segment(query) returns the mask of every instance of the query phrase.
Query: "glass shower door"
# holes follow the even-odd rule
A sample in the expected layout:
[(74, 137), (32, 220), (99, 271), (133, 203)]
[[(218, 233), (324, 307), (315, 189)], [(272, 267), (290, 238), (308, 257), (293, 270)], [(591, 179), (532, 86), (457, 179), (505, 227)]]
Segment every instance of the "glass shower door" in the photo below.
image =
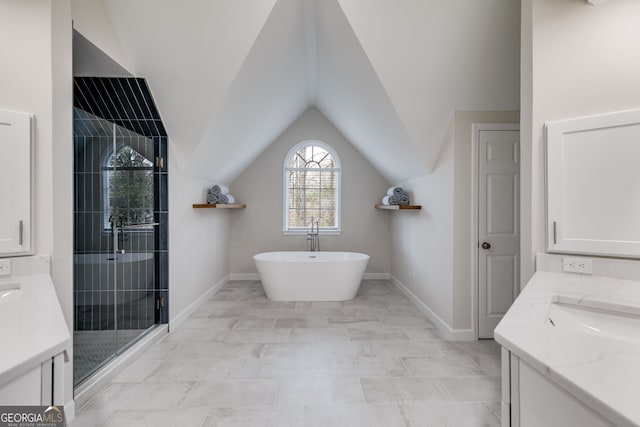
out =
[(115, 290), (115, 328), (117, 353), (155, 324), (158, 317), (156, 304), (155, 251), (156, 234), (159, 223), (154, 220), (155, 184), (153, 157), (155, 141), (114, 124), (114, 134), (121, 136), (115, 138), (111, 154), (107, 161), (106, 170), (105, 196), (113, 243)]
[(157, 305), (158, 291), (155, 263), (158, 227), (154, 216), (158, 182), (154, 169), (154, 140), (78, 109), (74, 109), (75, 193), (74, 290), (75, 317), (74, 322), (74, 385), (79, 384), (94, 372), (121, 352), (159, 320)]

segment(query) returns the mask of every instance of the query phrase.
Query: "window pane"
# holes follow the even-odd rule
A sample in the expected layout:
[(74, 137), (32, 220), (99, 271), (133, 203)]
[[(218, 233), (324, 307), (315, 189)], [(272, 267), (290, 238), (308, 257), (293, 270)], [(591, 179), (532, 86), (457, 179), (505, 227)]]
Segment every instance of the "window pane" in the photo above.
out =
[(303, 228), (305, 227), (304, 216), (304, 212), (301, 210), (294, 209), (290, 209), (289, 212), (289, 227), (292, 228)]
[(320, 166), (323, 168), (335, 168), (335, 163), (333, 157), (329, 154), (321, 161), (320, 162)]
[(334, 210), (336, 206), (335, 199), (333, 195), (329, 195), (321, 199), (320, 208), (324, 209), (333, 210)]
[(321, 220), (320, 221), (320, 226), (323, 227), (334, 227), (336, 226), (335, 219), (334, 210), (322, 210), (320, 216)]

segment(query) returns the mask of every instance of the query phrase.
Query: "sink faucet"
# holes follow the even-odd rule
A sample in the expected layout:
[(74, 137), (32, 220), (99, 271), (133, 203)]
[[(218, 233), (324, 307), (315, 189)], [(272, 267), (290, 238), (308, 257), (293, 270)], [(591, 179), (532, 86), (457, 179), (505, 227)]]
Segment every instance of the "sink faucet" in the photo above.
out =
[[(307, 233), (307, 240), (309, 243), (309, 250), (313, 252), (314, 251), (320, 251), (319, 238), (319, 220), (314, 222), (314, 216), (312, 216), (311, 221), (311, 228), (309, 233)], [(314, 231), (314, 223), (315, 225), (315, 234)]]

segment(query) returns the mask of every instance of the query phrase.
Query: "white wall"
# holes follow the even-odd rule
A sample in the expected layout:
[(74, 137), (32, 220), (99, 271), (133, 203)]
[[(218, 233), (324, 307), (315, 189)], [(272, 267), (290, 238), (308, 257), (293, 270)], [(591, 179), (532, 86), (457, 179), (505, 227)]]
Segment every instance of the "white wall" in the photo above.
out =
[(192, 203), (206, 203), (206, 192), (214, 183), (188, 177), (185, 171), (180, 170), (173, 154), (175, 149), (170, 138), (169, 167), (169, 307), (170, 324), (184, 310), (214, 285), (224, 279), (229, 274), (229, 240), (230, 216), (234, 211), (220, 209), (192, 209)]
[[(71, 28), (70, 4), (68, 0), (42, 1), (22, 1), (0, 0), (0, 39), (6, 41), (0, 44), (0, 56), (3, 60), (0, 70), (0, 108), (32, 113), (35, 117), (35, 195), (33, 208), (35, 253), (52, 255), (52, 277), (68, 326), (72, 325), (73, 314), (72, 285), (72, 228), (73, 213), (72, 163)], [(65, 379), (65, 402), (71, 402), (73, 389), (71, 365), (67, 365), (67, 375)]]
[(411, 195), (411, 203), (422, 205), (422, 211), (392, 212), (392, 265), (391, 274), (397, 279), (448, 325), (452, 325), (453, 313), (452, 309), (453, 253), (454, 200), (453, 196), (454, 182), (454, 121), (451, 120), (439, 157), (437, 166), (431, 174), (398, 183)]
[(530, 71), (523, 70), (523, 88), (531, 87), (531, 96), (523, 100), (523, 128), (531, 128), (530, 174), (523, 177), (523, 194), (531, 194), (531, 217), (523, 216), (523, 278), (525, 282), (534, 270), (534, 254), (545, 250), (544, 142), (543, 127), (545, 122), (640, 107), (640, 54), (640, 27), (637, 20), (640, 15), (640, 2), (633, 0), (620, 0), (610, 1), (594, 7), (583, 2), (568, 0), (531, 0), (530, 25), (523, 24), (523, 54), (530, 54), (528, 58), (523, 58), (523, 65), (530, 59)]
[[(51, 34), (52, 88), (52, 172), (53, 178), (51, 184), (53, 223), (52, 278), (62, 305), (64, 315), (70, 328), (73, 323), (73, 202), (73, 119), (72, 115), (73, 95), (72, 66), (72, 26), (70, 5), (69, 1), (52, 0)], [(72, 364), (68, 364), (65, 373), (65, 402), (70, 402), (73, 398), (73, 373)], [(69, 357), (73, 357), (73, 352), (69, 350)]]
[(473, 289), (472, 252), (477, 239), (472, 233), (472, 156), (472, 123), (518, 123), (519, 112), (459, 111), (453, 114), (436, 168), (432, 174), (403, 182), (399, 184), (411, 192), (413, 203), (423, 205), (423, 210), (417, 213), (405, 212), (394, 213), (392, 221), (392, 274), (438, 316), (452, 331), (469, 331), (472, 327), (472, 295)]
[(338, 236), (320, 235), (321, 250), (353, 251), (364, 252), (371, 256), (366, 272), (385, 273), (390, 272), (390, 253), (389, 212), (374, 210), (374, 204), (379, 203), (389, 185), (379, 172), (373, 168), (317, 109), (313, 108), (308, 110), (294, 123), (247, 169), (231, 184), (230, 189), (238, 201), (247, 204), (247, 209), (231, 212), (230, 267), (232, 273), (256, 273), (252, 256), (257, 253), (278, 250), (307, 250), (306, 235), (283, 235), (283, 167), (286, 155), (293, 145), (304, 140), (313, 139), (324, 141), (333, 147), (340, 157), (342, 168), (342, 234)]
[(71, 0), (73, 24), (74, 28), (121, 67), (130, 72), (134, 72), (132, 66), (126, 54), (114, 29), (103, 0)]

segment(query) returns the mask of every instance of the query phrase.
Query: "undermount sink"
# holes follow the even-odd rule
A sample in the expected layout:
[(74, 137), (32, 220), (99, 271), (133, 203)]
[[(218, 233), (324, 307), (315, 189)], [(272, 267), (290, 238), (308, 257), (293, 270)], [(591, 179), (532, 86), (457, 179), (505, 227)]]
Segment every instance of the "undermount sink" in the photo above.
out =
[(550, 326), (565, 330), (587, 333), (607, 338), (632, 342), (640, 344), (640, 307), (616, 304), (608, 302), (557, 295), (552, 298), (547, 318), (547, 322)]
[(21, 295), (21, 291), (22, 291), (20, 283), (5, 283), (0, 285), (0, 304), (4, 304), (13, 303), (20, 301)]

